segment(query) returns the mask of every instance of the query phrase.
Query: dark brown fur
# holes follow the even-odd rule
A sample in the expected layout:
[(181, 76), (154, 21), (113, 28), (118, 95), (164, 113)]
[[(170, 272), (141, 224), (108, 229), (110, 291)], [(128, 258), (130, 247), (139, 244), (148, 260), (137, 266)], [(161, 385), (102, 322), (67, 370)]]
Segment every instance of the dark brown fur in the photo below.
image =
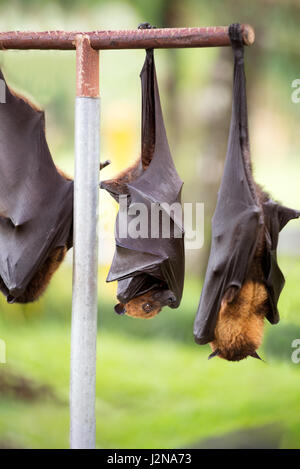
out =
[(136, 179), (140, 176), (143, 170), (141, 166), (140, 159), (139, 159), (128, 168), (118, 174), (115, 178), (105, 181), (101, 183), (101, 187), (106, 189), (113, 193), (120, 195), (127, 195), (129, 194), (128, 190), (127, 185), (128, 184)]
[(26, 303), (36, 301), (45, 291), (48, 286), (53, 275), (63, 261), (65, 257), (67, 250), (66, 246), (55, 248), (47, 259), (44, 263), (36, 273), (26, 288), (25, 292), (15, 300), (16, 303)]

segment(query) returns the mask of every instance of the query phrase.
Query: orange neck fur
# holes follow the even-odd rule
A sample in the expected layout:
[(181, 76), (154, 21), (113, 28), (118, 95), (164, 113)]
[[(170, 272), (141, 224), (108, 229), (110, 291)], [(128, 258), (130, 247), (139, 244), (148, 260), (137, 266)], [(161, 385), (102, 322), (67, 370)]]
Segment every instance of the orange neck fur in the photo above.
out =
[(234, 300), (230, 303), (223, 299), (219, 312), (217, 324), (215, 330), (215, 339), (211, 344), (213, 351), (219, 350), (219, 357), (232, 361), (238, 361), (254, 353), (261, 344), (263, 335), (264, 321), (264, 317), (266, 312), (268, 296), (266, 288), (263, 284), (252, 280), (248, 280), (244, 284)]

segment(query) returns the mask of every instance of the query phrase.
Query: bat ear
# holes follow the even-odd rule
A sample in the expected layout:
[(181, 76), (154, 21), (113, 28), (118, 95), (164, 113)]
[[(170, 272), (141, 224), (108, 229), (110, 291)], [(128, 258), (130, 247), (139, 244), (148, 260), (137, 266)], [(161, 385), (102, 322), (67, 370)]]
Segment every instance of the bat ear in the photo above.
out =
[(255, 353), (251, 354), (251, 357), (258, 359), (262, 361), (265, 361), (256, 353), (258, 352), (253, 352)]
[(226, 303), (232, 303), (235, 298), (238, 291), (238, 287), (236, 286), (230, 286), (226, 291), (223, 297), (222, 302), (223, 304), (223, 301), (226, 301)]
[(116, 305), (115, 305), (114, 309), (117, 314), (121, 315), (125, 314), (125, 305), (121, 303), (120, 303)]
[(220, 351), (221, 350), (217, 349), (211, 353), (208, 357), (208, 361), (209, 360), (214, 357), (217, 356), (221, 355), (220, 354)]

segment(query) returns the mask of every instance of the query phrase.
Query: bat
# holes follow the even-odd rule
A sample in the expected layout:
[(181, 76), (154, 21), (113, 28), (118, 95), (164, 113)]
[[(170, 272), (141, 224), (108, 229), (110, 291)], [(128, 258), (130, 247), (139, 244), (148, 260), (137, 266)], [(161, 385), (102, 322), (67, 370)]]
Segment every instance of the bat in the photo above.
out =
[(260, 358), (257, 351), (262, 342), (265, 317), (273, 325), (279, 321), (277, 303), (284, 284), (284, 277), (278, 265), (276, 253), (279, 233), (289, 220), (300, 217), (300, 212), (283, 206), (270, 198), (254, 180), (252, 170), (249, 146), (244, 58), (244, 51), (240, 25), (234, 23), (229, 29), (234, 58), (233, 103), (230, 132), (224, 170), (215, 211), (212, 221), (212, 238), (210, 255), (199, 305), (194, 324), (194, 339), (200, 345), (210, 343), (212, 352), (209, 358), (217, 356), (230, 361), (239, 361), (249, 356)]
[[(18, 302), (24, 303), (35, 300), (42, 294), (55, 270), (63, 259), (67, 250), (72, 244), (73, 182), (60, 175), (53, 162), (45, 137), (45, 118), (43, 112), (9, 89), (1, 71), (0, 78), (5, 82), (5, 102), (0, 104), (0, 279), (0, 288), (9, 303)], [(46, 280), (42, 285), (41, 276)]]
[(9, 88), (0, 70), (0, 76), (5, 86), (5, 102), (0, 104), (0, 290), (6, 296), (8, 303), (27, 303), (37, 300), (45, 291), (53, 275), (64, 259), (67, 251), (73, 245), (73, 181), (54, 165), (47, 143), (45, 133), (45, 117), (44, 112), (24, 97), (19, 95)]
[[(160, 102), (154, 59), (152, 50), (147, 50), (145, 62), (141, 72), (142, 98), (142, 133), (141, 156), (133, 165), (114, 178), (101, 183), (101, 188), (106, 189), (118, 203), (121, 196), (127, 196), (127, 216), (130, 224), (134, 216), (130, 214), (130, 209), (137, 204), (142, 204), (147, 210), (147, 237), (133, 238), (128, 228), (124, 236), (120, 236), (119, 224), (120, 216), (120, 210), (116, 222), (116, 249), (110, 270), (107, 277), (107, 282), (118, 281), (117, 297), (120, 302), (114, 307), (117, 313), (145, 319), (151, 318), (158, 314), (165, 305), (175, 309), (179, 306), (182, 295), (184, 279), (184, 237), (182, 224), (174, 214), (165, 207), (181, 203), (181, 194), (182, 182), (174, 166), (167, 139)], [(151, 221), (151, 209), (154, 204), (162, 211), (162, 218), (167, 219), (170, 227), (170, 237), (163, 237), (162, 220), (160, 219), (157, 227), (158, 235), (154, 238), (150, 231)]]

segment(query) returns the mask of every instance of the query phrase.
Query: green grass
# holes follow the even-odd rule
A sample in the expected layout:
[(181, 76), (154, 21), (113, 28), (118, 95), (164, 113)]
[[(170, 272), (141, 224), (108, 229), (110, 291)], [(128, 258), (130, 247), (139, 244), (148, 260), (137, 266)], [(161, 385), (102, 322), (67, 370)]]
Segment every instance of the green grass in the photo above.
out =
[[(263, 347), (260, 352), (267, 363), (252, 359), (233, 364), (217, 359), (208, 361), (209, 346), (200, 347), (193, 343), (192, 326), (201, 286), (197, 280), (187, 281), (182, 304), (178, 310), (165, 310), (154, 320), (142, 321), (116, 315), (113, 311), (114, 297), (112, 287), (103, 288), (103, 270), (100, 276), (99, 328), (97, 372), (97, 446), (107, 448), (164, 448), (189, 446), (203, 439), (251, 427), (276, 424), (283, 428), (282, 447), (300, 448), (300, 400), (299, 377), (300, 365), (291, 363), (291, 340), (300, 337), (300, 296), (298, 285), (299, 259), (283, 258), (280, 263), (288, 279), (279, 304), (282, 319), (278, 326), (267, 325)], [(1, 299), (0, 336), (7, 343), (7, 364), (0, 366), (52, 387), (59, 398), (58, 402), (47, 398), (32, 403), (0, 397), (0, 440), (18, 447), (37, 448), (68, 448), (69, 418), (68, 400), (69, 386), (71, 282), (71, 268), (66, 264), (57, 273), (41, 302), (30, 306), (8, 305)]]
[[(165, 448), (186, 446), (206, 437), (218, 435), (235, 430), (272, 423), (279, 423), (284, 429), (283, 447), (299, 447), (300, 427), (298, 416), (300, 411), (299, 370), (295, 365), (273, 359), (268, 364), (251, 359), (234, 365), (219, 360), (207, 361), (208, 349), (167, 340), (148, 340), (105, 332), (99, 335), (97, 371), (97, 446), (107, 448)], [(47, 399), (31, 403), (9, 400), (0, 400), (0, 441), (11, 441), (17, 446), (33, 448), (61, 448), (68, 447), (69, 418), (67, 405), (69, 376), (69, 328), (54, 322), (45, 326), (41, 324), (23, 324), (17, 328), (10, 326), (2, 327), (1, 336), (6, 340), (8, 364), (3, 365), (53, 387), (61, 401), (57, 403)]]

